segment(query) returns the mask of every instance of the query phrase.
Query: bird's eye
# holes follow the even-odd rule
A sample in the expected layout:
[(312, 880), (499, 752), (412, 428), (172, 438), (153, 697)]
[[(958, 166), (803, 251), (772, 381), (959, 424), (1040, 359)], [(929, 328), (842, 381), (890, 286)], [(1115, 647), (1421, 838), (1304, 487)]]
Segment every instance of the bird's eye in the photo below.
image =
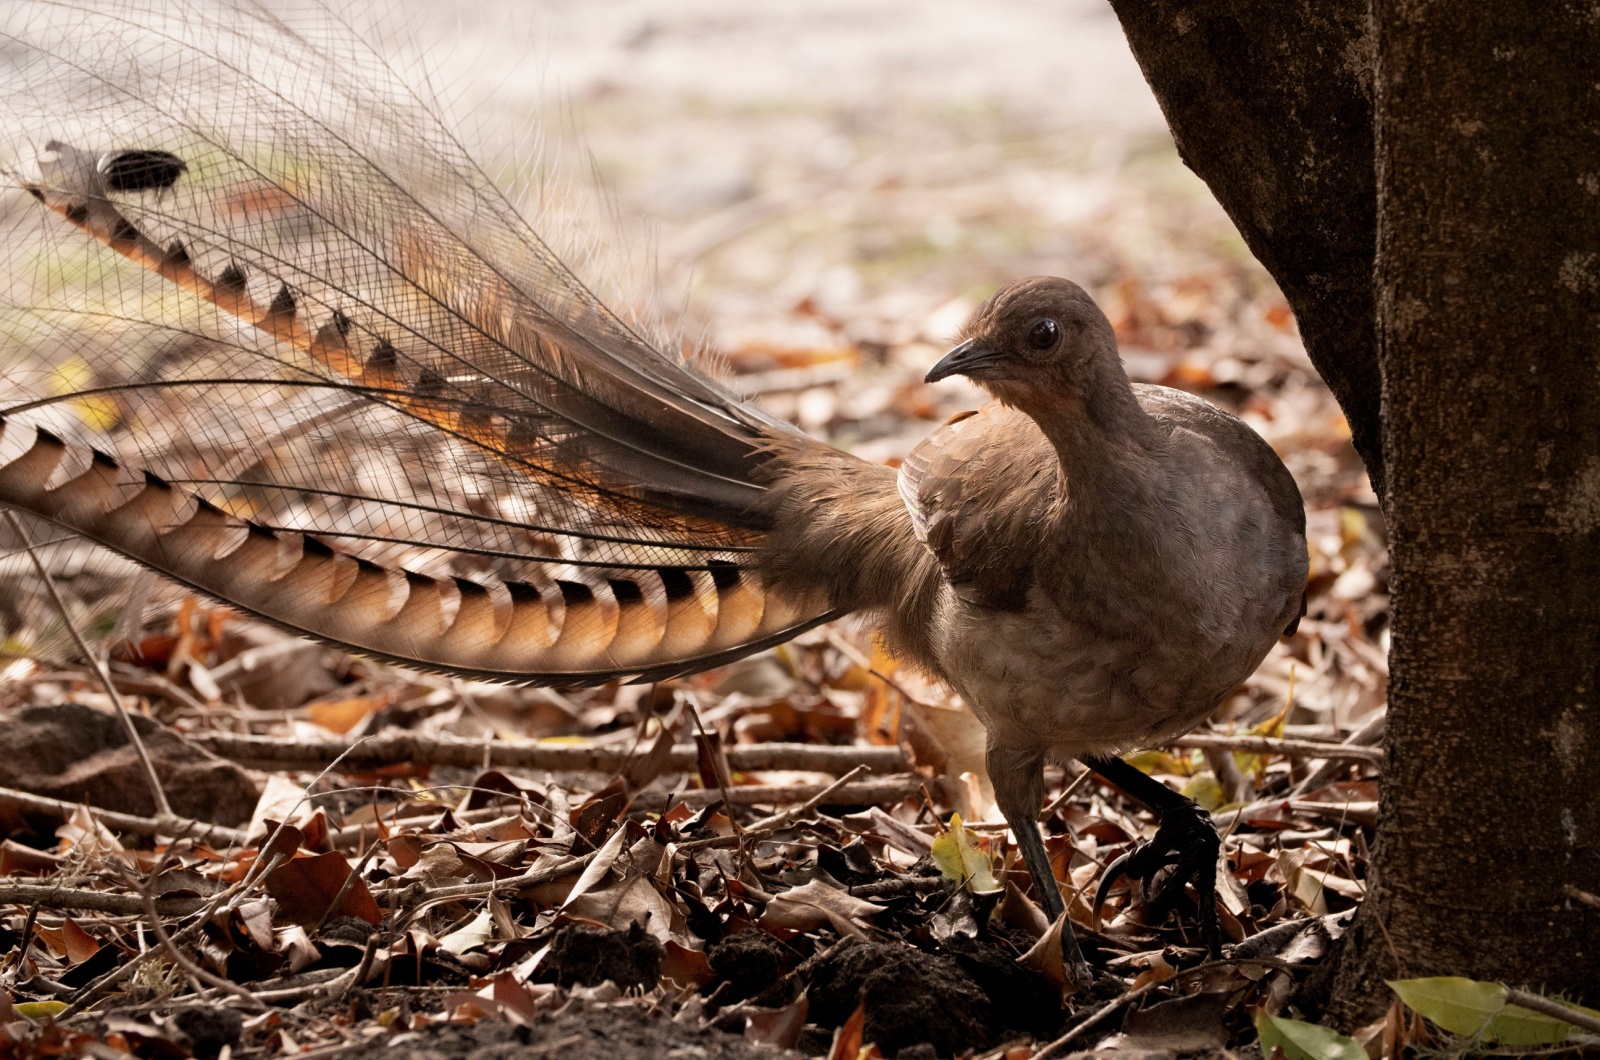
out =
[(1027, 342), (1030, 348), (1041, 351), (1049, 349), (1057, 343), (1060, 335), (1060, 329), (1058, 323), (1054, 320), (1047, 317), (1036, 322), (1031, 328), (1027, 336)]

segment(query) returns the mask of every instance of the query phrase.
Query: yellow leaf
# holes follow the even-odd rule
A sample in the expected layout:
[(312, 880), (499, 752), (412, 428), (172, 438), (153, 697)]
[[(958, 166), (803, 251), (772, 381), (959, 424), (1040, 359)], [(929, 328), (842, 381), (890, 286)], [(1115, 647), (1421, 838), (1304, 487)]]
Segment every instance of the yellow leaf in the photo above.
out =
[(31, 1020), (40, 1020), (58, 1015), (68, 1007), (67, 1002), (56, 1000), (44, 1000), (46, 1001), (22, 1002), (14, 1005), (14, 1011), (19, 1015)]
[(1146, 774), (1159, 773), (1178, 776), (1186, 776), (1193, 772), (1188, 756), (1182, 756), (1159, 750), (1146, 750), (1127, 756), (1125, 761)]
[(1208, 771), (1193, 776), (1182, 789), (1182, 794), (1197, 803), (1200, 807), (1208, 812), (1215, 812), (1222, 808), (1227, 802), (1226, 794), (1214, 774)]
[(941, 874), (972, 892), (999, 891), (999, 885), (993, 873), (989, 855), (977, 845), (975, 834), (966, 828), (958, 814), (952, 814), (950, 828), (934, 840), (931, 855)]
[(306, 708), (309, 719), (318, 726), (338, 734), (348, 733), (377, 710), (387, 706), (388, 699), (386, 695), (360, 696), (311, 704)]
[[(1292, 709), (1294, 702), (1295, 666), (1290, 663), (1288, 688), (1282, 710), (1249, 730), (1250, 735), (1278, 739), (1283, 737), (1287, 718)], [(1234, 758), (1242, 773), (1253, 776), (1259, 782), (1264, 774), (1271, 756), (1236, 752)]]

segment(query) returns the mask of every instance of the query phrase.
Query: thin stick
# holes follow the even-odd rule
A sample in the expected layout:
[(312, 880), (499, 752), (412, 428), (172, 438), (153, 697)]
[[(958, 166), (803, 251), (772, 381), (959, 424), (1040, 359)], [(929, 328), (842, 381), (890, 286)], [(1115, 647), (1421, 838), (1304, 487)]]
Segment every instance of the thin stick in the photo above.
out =
[[(726, 801), (729, 806), (752, 805), (784, 805), (822, 796), (819, 805), (873, 805), (895, 802), (918, 794), (925, 782), (915, 776), (894, 776), (854, 782), (838, 788), (833, 785), (736, 785), (727, 789)], [(674, 799), (694, 809), (724, 798), (721, 792), (709, 789), (691, 789), (677, 793)], [(665, 805), (669, 793), (647, 791), (633, 801), (631, 809), (639, 811), (660, 811)], [(834, 788), (824, 796), (826, 788)]]
[(694, 698), (691, 693), (686, 699), (686, 706), (700, 736), (705, 753), (717, 781), (718, 790), (722, 800), (729, 809), (728, 819), (733, 829), (740, 867), (748, 864), (749, 858), (745, 843), (745, 832), (731, 812), (732, 805), (728, 795), (731, 779), (724, 776), (725, 769), (731, 772), (731, 767), (723, 753), (719, 742), (714, 744), (704, 725)]
[[(744, 830), (743, 834), (752, 838), (760, 838), (778, 830), (814, 809), (866, 770), (866, 766), (858, 766), (802, 803), (757, 821)], [(687, 841), (676, 846), (679, 851), (685, 851), (726, 846), (738, 845), (739, 835), (734, 835)]]
[(1220, 749), (1281, 756), (1355, 761), (1376, 765), (1382, 765), (1384, 752), (1378, 748), (1330, 742), (1248, 735), (1233, 735), (1192, 733), (1169, 741), (1166, 746), (1179, 748)]
[(162, 925), (149, 889), (141, 887), (138, 891), (144, 902), (147, 920), (161, 947), (167, 954), (187, 975), (241, 999), (246, 1005), (256, 1011), (265, 1011), (267, 1007), (244, 988), (197, 965), (185, 955), (181, 951)]
[(7, 509), (5, 513), (8, 522), (30, 559), (48, 594), (82, 655), (111, 700), (126, 729), (130, 741), (135, 748), (156, 805), (158, 820), (175, 817), (146, 747), (107, 669), (82, 636), (52, 578), (33, 546), (25, 528), (12, 510)]
[[(1340, 760), (1327, 760), (1306, 776), (1292, 791), (1290, 795), (1298, 795), (1319, 789), (1349, 768), (1348, 763)], [(1386, 731), (1387, 711), (1376, 711), (1359, 729), (1340, 742), (1347, 745), (1371, 746), (1381, 742)]]
[[(359, 740), (347, 747), (345, 753), (337, 757), (330, 763), (305, 787), (296, 803), (283, 815), (283, 819), (260, 846), (261, 851), (272, 850), (292, 819), (311, 796), (311, 791), (348, 755), (364, 744), (365, 740)], [(285, 860), (282, 855), (274, 855), (268, 861), (264, 870), (259, 859), (253, 863), (240, 883), (239, 897), (246, 893), (245, 888), (273, 872), (281, 861)], [(237, 907), (238, 902), (237, 898), (228, 905), (230, 910)]]
[(508, 892), (552, 881), (579, 872), (593, 860), (599, 851), (592, 851), (584, 855), (569, 859), (557, 865), (533, 869), (521, 875), (486, 883), (473, 883), (395, 892), (381, 892), (374, 897), (381, 899), (411, 901), (417, 906), (444, 900), (479, 897)]
[[(117, 812), (92, 805), (87, 807), (101, 823), (113, 829), (135, 835), (152, 836), (170, 829), (198, 840), (217, 841), (232, 845), (242, 845), (246, 837), (241, 830), (175, 816), (165, 821)], [(69, 820), (82, 804), (59, 800), (7, 788), (0, 788), (0, 807), (47, 816), (59, 820)]]
[[(227, 759), (264, 768), (319, 768), (343, 755), (351, 769), (370, 770), (393, 764), (413, 763), (481, 770), (487, 745), (491, 767), (572, 772), (616, 773), (629, 758), (626, 747), (568, 745), (537, 742), (484, 741), (447, 736), (429, 736), (406, 730), (390, 730), (366, 739), (357, 754), (350, 743), (336, 739), (314, 740), (219, 732), (186, 733), (187, 740)], [(732, 746), (724, 749), (731, 768), (737, 771), (789, 770), (839, 773), (860, 763), (877, 773), (902, 772), (910, 766), (900, 747), (870, 746), (842, 746), (775, 742)], [(698, 760), (697, 748), (692, 744), (676, 744), (666, 765), (669, 771), (691, 771)]]
[(337, 999), (342, 1000), (347, 997), (356, 989), (365, 984), (371, 969), (378, 945), (378, 936), (375, 931), (368, 939), (360, 962), (355, 970), (354, 974), (338, 993)]
[[(258, 859), (237, 883), (213, 896), (194, 921), (172, 937), (175, 946), (197, 935), (225, 903), (231, 909), (247, 894), (257, 881), (272, 871), (284, 860), (281, 855), (272, 855), (265, 865)], [(132, 974), (149, 959), (162, 950), (152, 947), (106, 973), (86, 986), (75, 1001), (56, 1018), (63, 1023), (103, 997)], [(263, 850), (270, 850), (290, 819), (308, 797), (310, 789), (338, 764), (337, 758), (313, 780), (294, 807), (285, 815), (285, 819), (262, 846)]]
[(339, 890), (313, 928), (308, 934), (312, 937), (316, 937), (336, 910), (340, 908), (360, 876), (365, 870), (371, 858), (379, 846), (379, 841), (374, 839), (365, 852), (355, 868), (347, 875)]
[(1516, 989), (1509, 989), (1507, 993), (1507, 1002), (1557, 1019), (1563, 1022), (1600, 1034), (1600, 1018), (1539, 995)]
[(21, 937), (16, 950), (17, 957), (11, 978), (13, 984), (20, 981), (22, 971), (26, 961), (28, 952), (32, 944), (40, 905), (36, 902), (30, 906)]
[[(139, 916), (145, 912), (144, 902), (134, 895), (78, 888), (25, 884), (0, 884), (0, 904), (31, 905), (34, 910), (38, 908), (81, 910), (105, 913), (118, 916)], [(156, 909), (167, 916), (186, 916), (205, 907), (206, 898), (167, 897), (156, 900)]]
[(1064, 788), (1060, 795), (1046, 806), (1037, 819), (1041, 823), (1048, 822), (1067, 801), (1073, 795), (1089, 781), (1093, 775), (1092, 771), (1085, 766)]
[(1263, 965), (1287, 972), (1291, 969), (1287, 962), (1273, 958), (1228, 958), (1204, 963), (1187, 969), (1180, 970), (1167, 979), (1151, 981), (1127, 991), (1103, 1005), (1088, 1016), (1074, 1025), (1062, 1035), (1033, 1054), (1033, 1060), (1046, 1060), (1051, 1056), (1060, 1055), (1060, 1051), (1088, 1029), (1119, 1008), (1144, 995), (1159, 986), (1181, 976), (1186, 976), (1219, 967), (1229, 967), (1241, 964)]

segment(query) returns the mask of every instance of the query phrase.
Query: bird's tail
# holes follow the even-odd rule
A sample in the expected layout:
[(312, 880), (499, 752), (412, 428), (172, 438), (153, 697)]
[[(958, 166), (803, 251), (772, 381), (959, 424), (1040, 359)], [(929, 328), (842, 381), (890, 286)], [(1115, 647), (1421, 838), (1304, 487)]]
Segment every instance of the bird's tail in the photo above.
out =
[(293, 30), (246, 3), (232, 10), (154, 0), (87, 14), (69, 6), (16, 4), (0, 97), (9, 173), (38, 205), (5, 204), (0, 324), (0, 503), (39, 515), (224, 601), (310, 635), (407, 664), (510, 680), (572, 683), (688, 672), (786, 638), (852, 604), (825, 585), (765, 568), (792, 513), (773, 491), (773, 461), (848, 460), (731, 395), (631, 315), (611, 309), (476, 166), (439, 121), (374, 55)]

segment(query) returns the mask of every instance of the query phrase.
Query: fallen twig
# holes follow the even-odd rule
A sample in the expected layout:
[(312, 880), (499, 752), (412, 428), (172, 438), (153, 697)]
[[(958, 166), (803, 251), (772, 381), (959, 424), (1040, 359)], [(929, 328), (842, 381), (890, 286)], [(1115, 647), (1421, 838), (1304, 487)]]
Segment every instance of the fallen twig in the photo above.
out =
[[(1292, 794), (1297, 795), (1316, 790), (1338, 777), (1348, 766), (1348, 760), (1331, 759), (1323, 762), (1296, 786)], [(1345, 745), (1356, 746), (1373, 746), (1381, 743), (1386, 730), (1386, 711), (1380, 710), (1374, 712), (1359, 729), (1340, 742)]]
[[(0, 883), (0, 904), (32, 905), (46, 908), (82, 910), (121, 916), (138, 916), (145, 912), (144, 900), (137, 895), (58, 886)], [(163, 897), (154, 899), (156, 911), (167, 916), (187, 916), (205, 907), (208, 899), (185, 897)]]
[(891, 898), (940, 890), (954, 885), (943, 876), (912, 876), (846, 887), (846, 891), (850, 896), (867, 899)]
[[(114, 830), (142, 836), (154, 836), (160, 834), (175, 834), (198, 841), (217, 842), (232, 846), (242, 845), (247, 837), (241, 830), (175, 816), (162, 820), (122, 813), (98, 807), (87, 807), (101, 823)], [(0, 807), (47, 816), (57, 820), (68, 821), (81, 805), (7, 788), (0, 788)]]
[(1032, 1055), (1032, 1060), (1045, 1060), (1049, 1057), (1060, 1055), (1062, 1050), (1085, 1031), (1116, 1010), (1156, 988), (1178, 977), (1187, 976), (1215, 968), (1249, 964), (1265, 966), (1292, 973), (1292, 966), (1278, 958), (1258, 958), (1228, 958), (1207, 962), (1176, 972), (1174, 976), (1164, 979), (1150, 981), (1126, 991), (1097, 1009), (1088, 1016), (1076, 1023), (1058, 1038), (1048, 1043)]
[(477, 882), (436, 887), (417, 886), (391, 891), (379, 891), (375, 895), (379, 902), (413, 908), (440, 901), (477, 897), (510, 892), (550, 882), (582, 871), (594, 858), (597, 852), (592, 852), (571, 858), (556, 865), (532, 869), (520, 875), (484, 883)]
[(1377, 822), (1378, 802), (1370, 800), (1353, 800), (1341, 803), (1279, 798), (1258, 801), (1237, 809), (1212, 814), (1212, 822), (1222, 832), (1250, 817), (1276, 810), (1286, 810), (1290, 813), (1355, 824), (1372, 825)]
[(147, 889), (140, 889), (139, 893), (146, 916), (146, 920), (160, 946), (171, 960), (193, 979), (203, 982), (240, 999), (246, 1006), (258, 1011), (265, 1011), (265, 1005), (244, 988), (197, 965), (182, 952), (163, 926), (153, 898)]
[[(629, 758), (627, 748), (477, 740), (446, 736), (427, 736), (403, 730), (389, 730), (367, 738), (359, 747), (338, 739), (312, 740), (216, 732), (186, 734), (187, 740), (223, 757), (262, 768), (321, 768), (343, 755), (343, 770), (362, 771), (403, 763), (468, 768), (515, 768), (565, 772), (617, 773)], [(859, 764), (876, 773), (903, 772), (909, 765), (898, 747), (764, 743), (729, 747), (726, 751), (731, 768), (740, 771), (785, 770), (841, 773)], [(697, 761), (697, 751), (693, 743), (674, 746), (666, 768), (672, 771), (692, 771)]]
[[(731, 805), (781, 805), (819, 798), (817, 805), (872, 805), (897, 801), (917, 794), (925, 782), (913, 774), (855, 782), (844, 785), (737, 785), (727, 790), (727, 802)], [(658, 811), (664, 808), (669, 797), (693, 807), (705, 806), (722, 798), (722, 794), (714, 790), (694, 789), (671, 796), (666, 793), (647, 792), (640, 795), (632, 805), (633, 809)]]
[(1543, 996), (1516, 989), (1509, 989), (1507, 993), (1507, 1002), (1557, 1019), (1600, 1035), (1600, 1019), (1594, 1016)]
[[(755, 822), (743, 830), (743, 835), (756, 838), (774, 832), (799, 819), (849, 784), (856, 777), (865, 771), (865, 767), (859, 765), (803, 802)], [(714, 847), (738, 845), (739, 835), (693, 840), (678, 844), (678, 849), (685, 851)], [(727, 790), (717, 793), (725, 798), (728, 794)]]
[[(284, 859), (283, 855), (275, 854), (265, 860), (257, 859), (238, 882), (212, 896), (193, 921), (170, 939), (172, 945), (177, 946), (198, 935), (215, 913), (226, 905), (231, 909), (262, 879), (269, 875)], [(154, 947), (136, 955), (88, 984), (79, 995), (57, 1018), (59, 1022), (65, 1022), (102, 998), (163, 949)], [(261, 850), (270, 850), (283, 833), (288, 821), (304, 802), (313, 786), (337, 763), (337, 759), (314, 779), (303, 792), (300, 800), (261, 846)]]
[(5, 515), (13, 532), (31, 561), (62, 621), (91, 670), (106, 692), (123, 723), (129, 739), (136, 752), (156, 806), (158, 819), (165, 821), (173, 819), (174, 815), (160, 779), (141, 736), (104, 663), (92, 651), (80, 631), (48, 570), (34, 548), (26, 529), (13, 511), (7, 508)]
[(1381, 749), (1350, 744), (1248, 735), (1231, 735), (1192, 733), (1172, 740), (1166, 746), (1187, 749), (1204, 749), (1213, 748), (1251, 753), (1293, 757), (1356, 761), (1377, 765), (1382, 763), (1384, 753)]
[[(200, 714), (206, 711), (205, 705), (171, 681), (158, 674), (141, 671), (133, 671), (124, 664), (113, 663), (110, 668), (111, 677), (119, 691), (131, 695), (170, 699)], [(74, 669), (36, 672), (27, 679), (32, 682), (96, 680), (90, 671)]]

